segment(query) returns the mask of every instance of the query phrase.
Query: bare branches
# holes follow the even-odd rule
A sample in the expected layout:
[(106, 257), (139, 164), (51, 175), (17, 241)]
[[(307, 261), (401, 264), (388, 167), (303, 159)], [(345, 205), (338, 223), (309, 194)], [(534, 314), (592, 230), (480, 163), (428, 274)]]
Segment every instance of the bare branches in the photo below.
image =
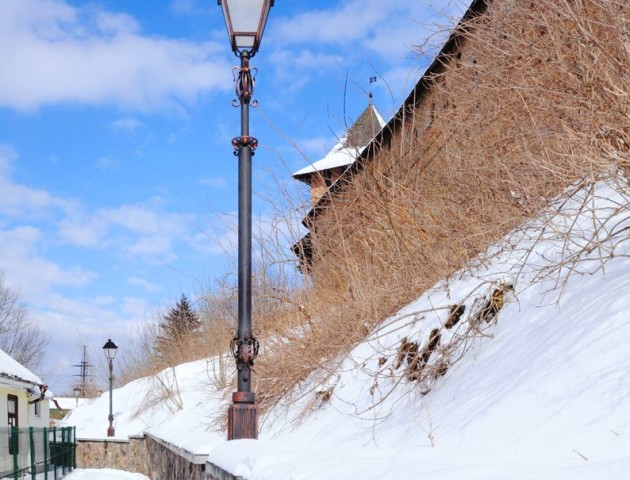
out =
[(0, 348), (17, 361), (28, 368), (36, 371), (41, 368), (46, 348), (49, 342), (49, 338), (33, 320), (24, 306), (20, 304), (18, 295), (6, 286), (2, 275), (0, 272)]
[[(340, 357), (391, 314), (443, 278), (468, 265), (472, 267), (489, 260), (483, 253), (507, 234), (539, 214), (566, 189), (590, 193), (571, 199), (573, 211), (564, 210), (564, 216), (580, 219), (568, 224), (550, 213), (540, 226), (539, 241), (556, 234), (565, 245), (564, 253), (546, 263), (538, 278), (555, 275), (559, 293), (572, 272), (592, 270), (593, 261), (602, 269), (607, 259), (621, 253), (617, 247), (627, 238), (630, 209), (628, 183), (618, 172), (630, 173), (630, 59), (629, 40), (630, 8), (625, 0), (542, 0), (534, 2), (506, 0), (490, 2), (487, 12), (470, 20), (463, 30), (460, 48), (444, 60), (444, 69), (425, 82), (429, 87), (413, 106), (401, 112), (404, 118), (388, 144), (380, 145), (371, 161), (338, 191), (310, 228), (314, 260), (311, 275), (313, 283), (302, 304), (308, 323), (285, 336), (286, 344), (261, 358), (262, 394), (267, 406), (307, 378), (314, 368), (336, 365)], [(622, 194), (618, 205), (595, 219), (592, 206), (595, 183), (604, 181)], [(472, 322), (470, 328), (477, 328), (461, 336), (462, 348), (474, 336), (484, 335), (486, 322)], [(453, 346), (447, 341), (440, 346), (444, 359)], [(525, 259), (535, 250), (536, 240), (531, 239)], [(445, 367), (438, 365), (426, 378), (433, 378)], [(584, 229), (584, 217), (590, 215), (591, 226)], [(501, 254), (495, 248), (488, 255)]]

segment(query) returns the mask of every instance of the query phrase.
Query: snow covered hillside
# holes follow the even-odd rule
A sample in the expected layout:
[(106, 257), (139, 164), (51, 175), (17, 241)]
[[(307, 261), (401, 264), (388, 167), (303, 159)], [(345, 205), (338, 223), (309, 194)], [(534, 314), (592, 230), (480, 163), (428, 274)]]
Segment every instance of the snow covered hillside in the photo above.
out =
[[(118, 435), (152, 430), (156, 435), (181, 436), (179, 443), (203, 443), (211, 462), (233, 473), (252, 480), (359, 478), (364, 479), (416, 478), (447, 479), (623, 479), (630, 470), (630, 376), (626, 371), (630, 355), (630, 223), (627, 217), (629, 199), (614, 187), (601, 183), (557, 202), (557, 210), (514, 233), (470, 269), (445, 280), (390, 318), (364, 342), (326, 371), (318, 372), (264, 418), (259, 440), (225, 441), (225, 435), (203, 432), (208, 418), (226, 406), (225, 395), (198, 381), (207, 369), (204, 361), (179, 367), (191, 371), (178, 377), (183, 409), (170, 414), (164, 404), (155, 404), (149, 414), (134, 419), (133, 413), (148, 389), (149, 380), (138, 381), (116, 391), (114, 399)], [(78, 408), (67, 422), (77, 424), (79, 438), (91, 431), (92, 419), (104, 417), (96, 433), (106, 432), (106, 396)]]
[[(113, 408), (116, 439), (122, 439), (148, 433), (195, 454), (208, 454), (215, 444), (224, 441), (226, 435), (208, 432), (209, 426), (215, 418), (227, 409), (227, 393), (214, 387), (215, 378), (214, 371), (217, 358), (183, 364), (164, 371), (158, 375), (137, 380), (113, 391)], [(87, 401), (75, 409), (63, 420), (62, 425), (76, 425), (78, 439), (105, 439), (108, 427), (109, 391), (98, 397)]]

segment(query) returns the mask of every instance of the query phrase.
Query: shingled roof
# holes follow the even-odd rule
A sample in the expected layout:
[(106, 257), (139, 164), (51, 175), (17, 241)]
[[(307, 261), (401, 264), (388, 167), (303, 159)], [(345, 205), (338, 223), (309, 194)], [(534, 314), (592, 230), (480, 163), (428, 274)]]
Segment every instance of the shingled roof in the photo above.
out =
[(344, 147), (349, 148), (363, 148), (368, 145), (384, 126), (384, 122), (381, 116), (376, 110), (374, 106), (370, 103), (348, 131), (344, 140)]
[(336, 145), (330, 151), (325, 157), (299, 170), (292, 175), (295, 179), (302, 181), (306, 183), (310, 183), (310, 176), (315, 172), (321, 172), (333, 168), (351, 165), (364, 148), (368, 145), (381, 130), (385, 124), (383, 119), (371, 102)]

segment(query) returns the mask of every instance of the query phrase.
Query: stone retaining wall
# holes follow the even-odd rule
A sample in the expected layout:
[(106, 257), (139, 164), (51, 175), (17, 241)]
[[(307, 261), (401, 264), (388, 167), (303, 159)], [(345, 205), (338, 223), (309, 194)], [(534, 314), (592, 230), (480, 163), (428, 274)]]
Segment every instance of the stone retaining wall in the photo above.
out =
[(205, 462), (208, 454), (200, 455), (195, 455), (185, 450), (179, 448), (160, 439), (147, 435), (145, 437), (146, 449), (151, 469), (150, 480), (206, 480), (205, 472), (206, 468)]
[(111, 468), (144, 474), (152, 480), (246, 480), (242, 477), (235, 476), (212, 464), (206, 462), (207, 454), (196, 455), (150, 435), (139, 437), (133, 437), (128, 440), (78, 439), (77, 452), (77, 467), (87, 469)]
[(205, 480), (247, 480), (240, 476), (235, 476), (231, 474), (211, 463), (206, 463), (206, 476)]
[(144, 437), (133, 437), (128, 440), (100, 440), (78, 439), (77, 451), (76, 455), (78, 468), (112, 468), (149, 475), (151, 469)]

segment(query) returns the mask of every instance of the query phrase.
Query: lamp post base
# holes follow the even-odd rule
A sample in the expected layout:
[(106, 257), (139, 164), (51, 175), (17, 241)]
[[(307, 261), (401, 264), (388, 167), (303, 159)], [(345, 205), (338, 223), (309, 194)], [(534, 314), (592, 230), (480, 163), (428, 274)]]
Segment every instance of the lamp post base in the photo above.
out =
[[(114, 415), (111, 412), (108, 417), (109, 425), (107, 432), (107, 437), (111, 437), (115, 436), (115, 430), (113, 426)], [(110, 389), (110, 413), (111, 411), (111, 391)]]
[(228, 440), (249, 439), (258, 439), (258, 408), (255, 402), (255, 394), (251, 392), (233, 392), (233, 403), (228, 410)]

